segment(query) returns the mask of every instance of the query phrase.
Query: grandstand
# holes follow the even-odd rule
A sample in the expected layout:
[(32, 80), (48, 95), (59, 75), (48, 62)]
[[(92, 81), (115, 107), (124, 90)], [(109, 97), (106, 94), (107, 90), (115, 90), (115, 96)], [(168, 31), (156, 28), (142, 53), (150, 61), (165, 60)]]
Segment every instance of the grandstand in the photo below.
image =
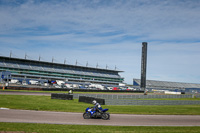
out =
[[(200, 91), (200, 84), (190, 83), (173, 82), (165, 81), (148, 80), (146, 80), (146, 81), (146, 88), (149, 90), (155, 89), (162, 90), (178, 90), (182, 91), (181, 90), (185, 91), (198, 90)], [(133, 86), (137, 88), (138, 87), (140, 86), (140, 79), (133, 79)]]
[(113, 70), (98, 68), (88, 67), (73, 65), (56, 63), (41, 61), (32, 60), (9, 57), (0, 56), (0, 72), (5, 71), (7, 71), (11, 73), (10, 79), (38, 79), (51, 81), (56, 80), (61, 80), (70, 82), (81, 83), (94, 83), (108, 85), (118, 85), (124, 81), (124, 77), (123, 79), (119, 74), (119, 73), (124, 71)]

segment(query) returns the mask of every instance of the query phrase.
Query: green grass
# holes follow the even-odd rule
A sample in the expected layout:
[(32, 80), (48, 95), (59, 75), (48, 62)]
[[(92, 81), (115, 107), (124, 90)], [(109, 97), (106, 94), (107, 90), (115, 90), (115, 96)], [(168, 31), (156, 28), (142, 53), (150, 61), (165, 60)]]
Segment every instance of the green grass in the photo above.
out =
[(143, 105), (145, 106), (140, 105), (137, 105), (133, 106), (112, 106), (108, 107), (111, 108), (111, 112), (119, 114), (141, 114), (158, 115), (200, 115), (200, 105), (159, 105)]
[[(190, 100), (188, 101), (193, 100), (191, 101), (196, 100), (194, 101), (200, 100), (200, 98), (149, 98), (147, 99), (133, 99), (136, 100)], [(132, 99), (128, 99), (126, 100), (130, 100)]]
[(52, 111), (71, 112), (83, 112), (86, 107), (89, 106), (91, 105), (89, 104), (77, 102), (79, 101), (77, 99), (71, 100), (65, 100), (51, 99), (51, 97), (49, 96), (36, 96), (18, 95), (0, 95), (0, 106), (3, 107), (14, 109), (34, 110), (36, 110)]
[(10, 131), (15, 132), (19, 131), (23, 132), (27, 132), (32, 133), (30, 132), (39, 133), (63, 133), (67, 132), (80, 133), (80, 132), (85, 133), (97, 132), (98, 133), (125, 133), (123, 132), (132, 133), (199, 133), (200, 131), (200, 127), (155, 127), (145, 126), (147, 127), (139, 126), (102, 126), (92, 125), (94, 126), (86, 125), (65, 125), (45, 124), (41, 124), (23, 123), (0, 123), (0, 131)]
[[(71, 112), (84, 112), (85, 108), (89, 106), (93, 106), (90, 104), (80, 102), (79, 103), (77, 99), (71, 100), (65, 100), (53, 99), (52, 100), (50, 96), (38, 96), (18, 95), (0, 95), (0, 107), (15, 109), (34, 110), (52, 111)], [(200, 105), (149, 105), (144, 105), (130, 106), (132, 105), (126, 106), (106, 105), (102, 105), (104, 109), (105, 108), (109, 108), (109, 112), (111, 113), (122, 114), (151, 114), (180, 115), (200, 115)]]
[[(195, 97), (193, 98), (155, 98), (141, 99), (139, 98), (135, 100), (200, 100), (200, 98), (195, 98)], [(21, 92), (31, 92), (46, 93), (68, 93), (68, 91), (43, 91), (27, 90), (12, 90), (6, 89), (6, 91)], [(117, 92), (75, 92), (75, 91), (72, 93), (81, 94), (111, 94), (111, 93), (115, 95), (116, 94), (126, 94), (124, 93), (129, 94), (133, 94), (134, 96), (134, 93), (126, 92), (119, 92), (121, 93)], [(129, 98), (125, 99), (123, 100), (133, 100)], [(3, 92), (1, 89), (0, 92), (2, 91)]]

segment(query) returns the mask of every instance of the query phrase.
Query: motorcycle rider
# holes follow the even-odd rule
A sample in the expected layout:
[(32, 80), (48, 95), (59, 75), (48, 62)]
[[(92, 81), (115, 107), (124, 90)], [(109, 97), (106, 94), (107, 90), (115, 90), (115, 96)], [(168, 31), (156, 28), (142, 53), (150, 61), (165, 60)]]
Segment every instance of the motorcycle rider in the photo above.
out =
[(94, 108), (92, 109), (99, 111), (97, 112), (101, 112), (102, 108), (100, 104), (96, 102), (98, 101), (94, 100), (93, 99), (92, 103), (94, 106)]

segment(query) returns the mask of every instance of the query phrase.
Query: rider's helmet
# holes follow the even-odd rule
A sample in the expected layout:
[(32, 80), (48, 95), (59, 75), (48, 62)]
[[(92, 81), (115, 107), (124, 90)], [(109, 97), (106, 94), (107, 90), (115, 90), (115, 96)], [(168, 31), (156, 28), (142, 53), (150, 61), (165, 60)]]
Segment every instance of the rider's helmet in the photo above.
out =
[(95, 100), (93, 100), (92, 103), (94, 105), (98, 102)]

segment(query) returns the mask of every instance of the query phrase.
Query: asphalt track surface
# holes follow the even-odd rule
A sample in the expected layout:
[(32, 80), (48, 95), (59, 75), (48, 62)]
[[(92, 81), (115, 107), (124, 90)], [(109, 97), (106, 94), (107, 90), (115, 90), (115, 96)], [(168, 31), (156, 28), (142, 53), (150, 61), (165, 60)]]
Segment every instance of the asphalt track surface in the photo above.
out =
[[(83, 119), (83, 113), (60, 112), (43, 111), (23, 110), (18, 110), (2, 108), (0, 107), (0, 122), (7, 122), (28, 123), (36, 123), (57, 124), (62, 124), (83, 125), (100, 125), (121, 126), (200, 126), (200, 115), (140, 115), (120, 114), (110, 114), (112, 119), (108, 120), (96, 119)], [(49, 95), (51, 94), (43, 93), (34, 93), (36, 94), (31, 93), (17, 92), (19, 93), (13, 92), (15, 93), (8, 92), (7, 94), (28, 95)], [(0, 94), (5, 94), (5, 92), (3, 93), (1, 92)]]
[(82, 113), (61, 112), (40, 111), (24, 110), (18, 110), (1, 108), (0, 111), (0, 122), (7, 122), (28, 123), (36, 123), (57, 124), (61, 124), (82, 125), (100, 125), (121, 126), (200, 126), (200, 116), (198, 115), (147, 115), (138, 115), (118, 114), (111, 114), (111, 119), (109, 120), (95, 119), (83, 119), (82, 114)]

